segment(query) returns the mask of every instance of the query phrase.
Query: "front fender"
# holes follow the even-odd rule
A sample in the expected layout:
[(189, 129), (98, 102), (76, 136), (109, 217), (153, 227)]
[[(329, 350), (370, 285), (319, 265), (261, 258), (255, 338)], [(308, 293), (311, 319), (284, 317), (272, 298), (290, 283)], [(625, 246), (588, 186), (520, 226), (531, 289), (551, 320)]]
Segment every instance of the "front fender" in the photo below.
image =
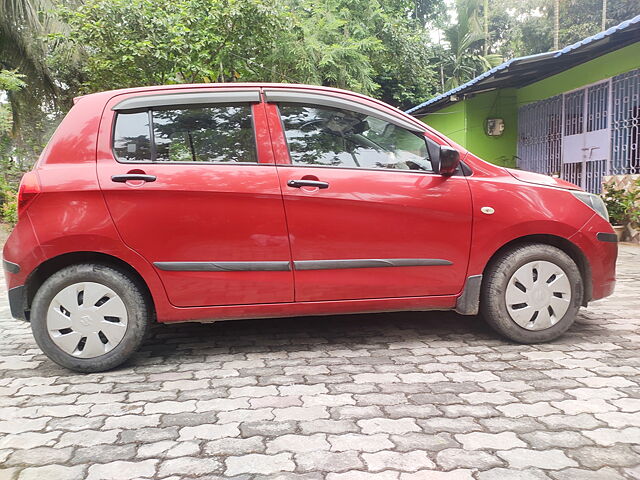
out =
[[(469, 178), (473, 201), (473, 216), (472, 247), (467, 276), (482, 274), (484, 268), (496, 252), (509, 243), (524, 237), (536, 235), (540, 236), (549, 235), (569, 241), (594, 214), (592, 210), (577, 199), (567, 190), (536, 185), (520, 182), (510, 176), (494, 178)], [(494, 214), (483, 214), (483, 207), (492, 207)]]

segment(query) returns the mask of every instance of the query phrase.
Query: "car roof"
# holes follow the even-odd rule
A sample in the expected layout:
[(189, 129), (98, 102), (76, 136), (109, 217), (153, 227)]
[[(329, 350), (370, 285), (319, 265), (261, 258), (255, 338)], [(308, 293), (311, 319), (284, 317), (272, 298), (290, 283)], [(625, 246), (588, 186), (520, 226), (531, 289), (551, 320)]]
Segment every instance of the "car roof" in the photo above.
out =
[(104, 91), (79, 96), (74, 98), (74, 104), (84, 99), (111, 98), (115, 96), (130, 94), (142, 94), (154, 92), (160, 92), (164, 90), (189, 90), (206, 88), (235, 89), (257, 88), (299, 90), (311, 90), (319, 93), (323, 92), (359, 100), (369, 103), (373, 103), (380, 107), (394, 112), (414, 124), (418, 125), (426, 130), (428, 129), (424, 123), (405, 113), (401, 110), (384, 102), (359, 93), (338, 88), (315, 85), (303, 84), (256, 82), (232, 82), (228, 83), (211, 83), (177, 84), (134, 87)]

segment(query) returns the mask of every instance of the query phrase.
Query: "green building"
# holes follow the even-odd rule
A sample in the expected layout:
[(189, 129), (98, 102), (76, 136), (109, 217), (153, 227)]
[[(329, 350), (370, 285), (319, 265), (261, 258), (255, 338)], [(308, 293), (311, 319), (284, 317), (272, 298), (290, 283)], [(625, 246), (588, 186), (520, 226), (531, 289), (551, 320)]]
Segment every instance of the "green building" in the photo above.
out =
[(640, 174), (640, 15), (605, 31), (557, 51), (513, 59), (486, 72), (463, 85), (427, 101), (407, 111), (482, 158), (493, 163), (562, 177), (590, 191), (600, 193), (602, 176)]

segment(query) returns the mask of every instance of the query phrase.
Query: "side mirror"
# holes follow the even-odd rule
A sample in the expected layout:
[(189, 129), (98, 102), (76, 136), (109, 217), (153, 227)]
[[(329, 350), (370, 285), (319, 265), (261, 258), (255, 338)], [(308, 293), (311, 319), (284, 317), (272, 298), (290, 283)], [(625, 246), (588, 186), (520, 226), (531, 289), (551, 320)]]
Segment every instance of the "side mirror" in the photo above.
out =
[(457, 150), (447, 146), (440, 146), (432, 160), (434, 172), (444, 176), (450, 176), (454, 174), (460, 163), (460, 156)]

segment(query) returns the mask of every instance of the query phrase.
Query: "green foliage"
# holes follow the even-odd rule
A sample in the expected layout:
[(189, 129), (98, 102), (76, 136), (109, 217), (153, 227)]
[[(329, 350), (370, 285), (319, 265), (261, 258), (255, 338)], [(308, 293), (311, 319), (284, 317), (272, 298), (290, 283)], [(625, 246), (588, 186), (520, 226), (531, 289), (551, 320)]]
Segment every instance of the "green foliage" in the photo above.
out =
[(160, 0), (90, 0), (79, 8), (66, 8), (62, 13), (71, 28), (71, 40), (84, 51), (86, 62), (82, 67), (86, 76), (85, 91), (93, 91), (142, 85), (220, 81), (229, 81), (246, 76), (251, 72), (250, 62), (268, 53), (270, 45), (269, 33), (280, 19), (278, 8), (264, 0), (182, 0), (167, 2)]
[[(560, 34), (560, 47), (574, 43), (588, 36), (593, 35), (601, 31), (602, 13), (602, 0), (563, 0), (560, 4), (560, 19), (561, 23)], [(634, 16), (640, 14), (640, 3), (636, 0), (609, 0), (607, 6), (606, 29)]]
[(24, 81), (25, 75), (20, 74), (15, 70), (0, 70), (0, 90), (9, 91), (16, 91), (26, 86), (26, 84)]
[(617, 188), (612, 181), (604, 185), (604, 192), (602, 197), (607, 206), (611, 223), (615, 225), (623, 225), (630, 224), (636, 227), (640, 225), (640, 179), (635, 181), (635, 186), (628, 189)]
[(17, 220), (17, 188), (23, 172), (17, 172), (10, 160), (5, 158), (1, 163), (0, 167), (4, 175), (0, 175), (0, 220), (14, 225)]
[(443, 72), (447, 79), (444, 83), (444, 90), (455, 88), (485, 71), (500, 64), (503, 60), (501, 55), (495, 53), (483, 55), (484, 34), (480, 16), (482, 6), (480, 0), (458, 0), (455, 5), (458, 18), (458, 22), (445, 30), (445, 36), (448, 42), (448, 48), (440, 50), (441, 61), (443, 66)]
[(17, 221), (17, 190), (12, 186), (0, 180), (0, 215), (3, 221), (12, 225), (14, 225)]
[[(430, 10), (422, 3), (419, 12), (410, 8), (413, 3), (396, 0), (326, 0), (322, 2), (303, 0), (297, 2), (261, 0), (176, 0), (168, 4), (162, 0), (90, 0), (78, 8), (64, 8), (62, 14), (71, 29), (68, 41), (82, 52), (82, 61), (69, 70), (66, 56), (53, 58), (54, 70), (63, 72), (65, 78), (84, 78), (78, 90), (87, 92), (141, 85), (204, 82), (263, 81), (312, 83), (345, 88), (369, 94), (379, 93), (387, 101), (406, 107), (436, 92), (436, 77), (433, 65), (429, 63), (430, 50), (420, 23), (412, 15), (425, 21)], [(432, 4), (441, 7), (442, 0)]]
[[(535, 54), (553, 50), (554, 20), (554, 0), (491, 0), (491, 11), (490, 30), (492, 34), (492, 51), (500, 54), (507, 58)], [(602, 8), (603, 0), (561, 0), (559, 22), (560, 20), (559, 40), (560, 48), (569, 45), (601, 31), (602, 21)], [(606, 29), (628, 19), (640, 14), (640, 2), (636, 0), (609, 0), (607, 4)]]

